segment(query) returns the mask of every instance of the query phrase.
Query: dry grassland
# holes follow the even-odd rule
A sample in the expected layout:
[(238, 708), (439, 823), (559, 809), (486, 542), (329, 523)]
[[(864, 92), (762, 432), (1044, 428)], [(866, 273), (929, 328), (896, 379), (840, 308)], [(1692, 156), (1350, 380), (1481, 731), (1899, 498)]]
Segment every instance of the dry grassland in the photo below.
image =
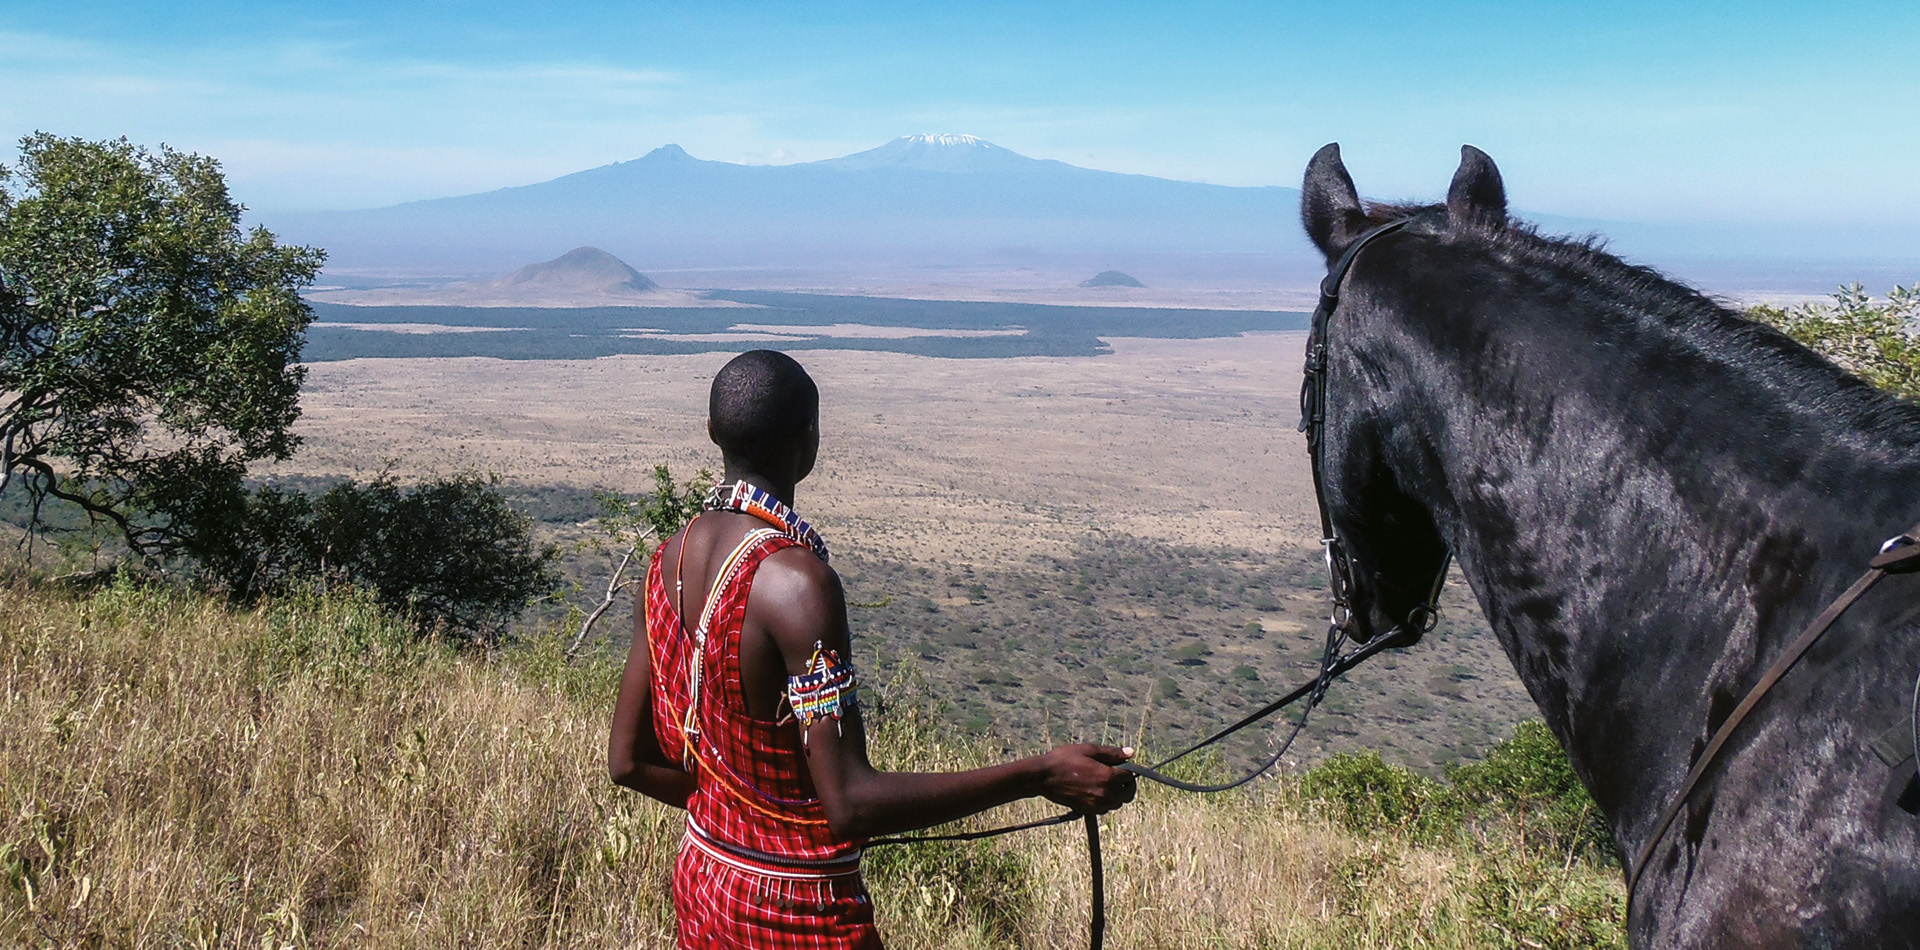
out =
[[(1065, 555), (1093, 527), (1180, 544), (1266, 550), (1311, 547), (1317, 537), (1302, 440), (1295, 430), (1301, 333), (1252, 334), (1227, 340), (1113, 340), (1114, 354), (1097, 358), (938, 359), (887, 353), (832, 351), (802, 354), (823, 392), (823, 459), (801, 491), (800, 506), (829, 536), (878, 558), (990, 567), (1038, 554)], [(718, 465), (718, 454), (703, 436), (707, 384), (729, 353), (684, 356), (621, 356), (588, 361), (362, 360), (312, 365), (303, 400), (303, 448), (283, 473), (366, 475), (390, 464), (402, 474), (477, 467), (519, 482), (592, 485), (632, 492), (647, 487), (651, 465), (664, 461), (682, 473)]]
[[(602, 757), (613, 667), (559, 663), (552, 642), (494, 660), (411, 644), (400, 624), (351, 599), (291, 603), (239, 614), (197, 597), (118, 586), (84, 597), (14, 585), (0, 595), (0, 946), (19, 947), (447, 948), (671, 947), (668, 871), (683, 825), (678, 813), (608, 783)], [(1390, 832), (1362, 839), (1332, 825), (1280, 783), (1255, 794), (1202, 798), (1152, 792), (1105, 822), (1112, 947), (1137, 948), (1563, 947), (1618, 944), (1616, 872), (1530, 856), (1508, 837), (1419, 846)], [(1075, 825), (984, 844), (875, 851), (868, 869), (884, 934), (895, 948), (1075, 947), (1084, 939), (1087, 869)], [(874, 748), (881, 762), (929, 768), (979, 762), (983, 753), (908, 713), (879, 724)]]

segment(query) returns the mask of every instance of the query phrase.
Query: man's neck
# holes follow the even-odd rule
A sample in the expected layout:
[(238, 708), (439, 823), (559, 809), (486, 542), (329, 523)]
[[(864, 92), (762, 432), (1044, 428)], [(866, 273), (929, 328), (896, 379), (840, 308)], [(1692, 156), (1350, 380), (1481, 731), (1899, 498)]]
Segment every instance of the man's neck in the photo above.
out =
[(778, 478), (769, 476), (729, 464), (725, 469), (724, 480), (728, 484), (743, 480), (772, 495), (790, 509), (795, 508), (795, 494), (796, 482), (790, 478)]

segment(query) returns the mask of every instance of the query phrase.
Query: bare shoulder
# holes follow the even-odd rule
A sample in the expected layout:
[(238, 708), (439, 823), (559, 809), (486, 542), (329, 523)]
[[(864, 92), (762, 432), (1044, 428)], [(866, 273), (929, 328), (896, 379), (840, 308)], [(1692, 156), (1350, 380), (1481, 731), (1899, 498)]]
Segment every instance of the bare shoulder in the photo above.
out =
[(840, 579), (835, 571), (803, 547), (791, 547), (768, 556), (756, 574), (749, 609), (750, 615), (771, 634), (783, 653), (791, 657), (797, 651), (804, 658), (818, 641), (831, 646), (843, 646), (847, 637), (845, 599)]
[(818, 600), (822, 598), (842, 598), (842, 586), (836, 571), (803, 547), (796, 546), (782, 549), (767, 557), (753, 580), (755, 593), (765, 593), (777, 600)]

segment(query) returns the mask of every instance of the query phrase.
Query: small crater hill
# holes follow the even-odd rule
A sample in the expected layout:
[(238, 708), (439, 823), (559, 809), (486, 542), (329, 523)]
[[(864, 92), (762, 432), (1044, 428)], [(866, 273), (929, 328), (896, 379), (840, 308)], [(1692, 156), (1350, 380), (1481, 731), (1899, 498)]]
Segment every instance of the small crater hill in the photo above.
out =
[(595, 247), (581, 246), (551, 260), (528, 265), (501, 280), (498, 285), (503, 288), (517, 288), (540, 294), (602, 294), (643, 293), (658, 290), (658, 285), (612, 254)]
[(705, 293), (662, 288), (614, 255), (597, 247), (581, 246), (553, 259), (531, 264), (501, 278), (425, 286), (405, 286), (316, 291), (305, 295), (314, 301), (361, 306), (541, 307), (552, 308), (621, 306), (693, 308), (744, 306), (731, 301), (710, 299)]
[(1130, 275), (1116, 270), (1108, 270), (1099, 273), (1078, 284), (1083, 288), (1117, 287), (1144, 288), (1146, 285)]

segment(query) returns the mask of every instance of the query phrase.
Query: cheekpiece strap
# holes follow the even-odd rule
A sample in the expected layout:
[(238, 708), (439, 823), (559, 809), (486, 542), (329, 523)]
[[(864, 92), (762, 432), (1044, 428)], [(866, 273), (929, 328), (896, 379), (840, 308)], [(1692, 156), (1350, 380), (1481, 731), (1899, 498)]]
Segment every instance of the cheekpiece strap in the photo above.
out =
[(744, 480), (730, 484), (722, 483), (714, 485), (704, 501), (703, 508), (708, 511), (725, 510), (753, 515), (780, 529), (788, 537), (805, 545), (823, 562), (829, 561), (829, 551), (826, 542), (808, 522), (774, 496)]
[(813, 723), (823, 718), (834, 719), (837, 731), (845, 713), (857, 707), (857, 679), (853, 665), (817, 640), (806, 673), (788, 677), (787, 701), (800, 728), (804, 747), (808, 744), (809, 730)]

